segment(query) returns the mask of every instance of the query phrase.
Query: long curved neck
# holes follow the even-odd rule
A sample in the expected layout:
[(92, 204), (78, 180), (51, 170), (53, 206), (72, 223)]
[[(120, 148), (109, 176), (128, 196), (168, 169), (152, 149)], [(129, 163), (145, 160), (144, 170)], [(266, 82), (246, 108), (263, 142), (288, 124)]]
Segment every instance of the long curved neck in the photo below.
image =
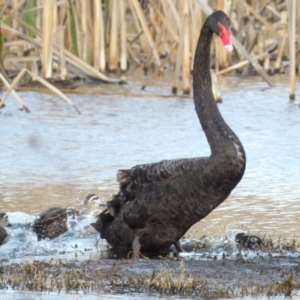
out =
[(224, 151), (224, 145), (220, 147), (222, 141), (228, 145), (229, 134), (237, 137), (225, 122), (220, 113), (214, 98), (212, 90), (212, 86), (210, 72), (210, 48), (213, 34), (208, 17), (202, 28), (196, 49), (194, 61), (193, 76), (193, 84), (195, 108), (202, 127), (205, 133), (213, 155), (218, 153), (220, 150)]

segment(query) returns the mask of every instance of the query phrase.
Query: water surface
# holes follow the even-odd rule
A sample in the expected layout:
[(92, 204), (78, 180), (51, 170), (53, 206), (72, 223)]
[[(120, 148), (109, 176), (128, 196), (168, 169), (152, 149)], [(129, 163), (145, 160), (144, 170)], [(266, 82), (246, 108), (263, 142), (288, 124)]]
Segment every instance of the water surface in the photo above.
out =
[[(131, 167), (137, 164), (169, 159), (210, 155), (210, 150), (194, 109), (192, 97), (186, 98), (135, 97), (115, 95), (68, 95), (82, 111), (80, 116), (62, 100), (55, 96), (34, 92), (19, 93), (33, 113), (27, 114), (20, 110), (14, 98), (10, 96), (0, 114), (1, 141), (0, 162), (1, 167), (0, 180), (0, 211), (19, 212), (35, 215), (45, 209), (54, 205), (81, 207), (81, 202), (88, 193), (96, 193), (106, 202), (117, 189), (115, 176), (118, 169)], [(254, 228), (268, 234), (298, 236), (300, 203), (300, 149), (299, 130), (300, 126), (299, 109), (297, 103), (288, 103), (288, 85), (279, 83), (275, 88), (269, 89), (266, 84), (247, 79), (227, 78), (225, 85), (221, 87), (223, 103), (218, 105), (224, 118), (240, 138), (245, 148), (247, 156), (247, 167), (243, 179), (227, 200), (191, 230), (190, 236), (215, 235), (226, 236), (226, 227), (236, 223), (247, 228)], [(141, 83), (130, 84), (125, 86), (101, 85), (99, 89), (119, 92), (156, 94), (170, 94), (170, 87), (161, 82), (147, 87), (146, 92), (140, 90)]]

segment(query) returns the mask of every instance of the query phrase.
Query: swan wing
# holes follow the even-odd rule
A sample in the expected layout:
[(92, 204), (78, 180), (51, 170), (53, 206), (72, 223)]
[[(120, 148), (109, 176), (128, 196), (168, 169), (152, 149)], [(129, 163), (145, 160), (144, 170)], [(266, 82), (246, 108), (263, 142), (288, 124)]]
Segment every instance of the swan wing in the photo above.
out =
[(175, 175), (178, 173), (189, 171), (192, 169), (195, 164), (195, 161), (202, 158), (189, 158), (185, 159), (164, 160), (156, 163), (143, 164), (139, 165), (127, 170), (119, 170), (117, 174), (117, 180), (120, 184), (120, 188), (124, 187), (131, 183), (135, 183), (138, 185), (143, 185), (154, 182), (158, 181), (162, 181)]
[(197, 165), (197, 161), (203, 160), (203, 158), (187, 158), (185, 159), (165, 160), (155, 163), (138, 165), (128, 170), (119, 170), (117, 174), (117, 180), (120, 186), (119, 192), (113, 196), (112, 200), (107, 202), (107, 212), (113, 216), (117, 216), (125, 203), (135, 200), (137, 196), (144, 198), (148, 194), (152, 184), (161, 182), (162, 183), (170, 180), (181, 173), (188, 173), (194, 169)]
[[(204, 158), (190, 158), (186, 159), (167, 160), (152, 164), (140, 165), (126, 171), (122, 174), (119, 173), (120, 184), (120, 194), (124, 195), (126, 199), (123, 205), (122, 211), (123, 213), (123, 221), (132, 229), (144, 228), (149, 221), (149, 218), (153, 220), (154, 211), (158, 210), (161, 212), (170, 209), (170, 205), (167, 205), (174, 195), (178, 196), (178, 191), (177, 187), (183, 184), (185, 189), (189, 190), (189, 186), (182, 182), (182, 178), (188, 177), (202, 169), (207, 160)], [(173, 189), (170, 187), (172, 186), (176, 187)]]

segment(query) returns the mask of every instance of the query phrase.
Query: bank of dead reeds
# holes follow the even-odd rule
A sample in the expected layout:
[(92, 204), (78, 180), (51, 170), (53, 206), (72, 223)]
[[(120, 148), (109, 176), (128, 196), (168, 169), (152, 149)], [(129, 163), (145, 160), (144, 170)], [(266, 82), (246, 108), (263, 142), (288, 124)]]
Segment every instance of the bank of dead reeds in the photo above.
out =
[(238, 0), (109, 0), (97, 1), (91, 0), (81, 1), (77, 0), (51, 1), (32, 0), (28, 1), (9, 0), (0, 2), (1, 15), (2, 53), (2, 75), (5, 71), (9, 78), (16, 76), (17, 72), (25, 68), (29, 71), (45, 78), (54, 78), (65, 79), (79, 74), (83, 77), (93, 78), (106, 82), (118, 82), (121, 74), (124, 80), (127, 69), (143, 68), (145, 75), (156, 76), (168, 69), (174, 69), (172, 92), (183, 91), (184, 95), (190, 93), (193, 56), (200, 29), (207, 15), (214, 9), (223, 9), (231, 18), (234, 35), (232, 39), (235, 49), (234, 54), (227, 54), (218, 39), (212, 44), (212, 70), (218, 76), (230, 73), (247, 74), (258, 73), (270, 86), (274, 84), (270, 75), (285, 72), (284, 60), (290, 62), (289, 74), (291, 81), (290, 98), (295, 98), (296, 69), (300, 62), (297, 48), (300, 25), (296, 20), (300, 18), (300, 8), (295, 0)]

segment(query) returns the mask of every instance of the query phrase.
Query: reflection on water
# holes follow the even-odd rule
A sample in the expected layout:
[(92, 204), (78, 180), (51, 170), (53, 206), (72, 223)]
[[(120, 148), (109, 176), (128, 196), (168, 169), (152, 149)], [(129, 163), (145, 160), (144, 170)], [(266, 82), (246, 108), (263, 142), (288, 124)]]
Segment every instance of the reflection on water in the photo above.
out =
[[(83, 114), (78, 115), (60, 99), (52, 95), (29, 92), (21, 95), (33, 113), (27, 114), (19, 110), (12, 96), (7, 100), (7, 105), (0, 113), (1, 142), (0, 161), (1, 168), (0, 211), (21, 211), (31, 214), (36, 214), (49, 207), (55, 205), (80, 207), (81, 202), (88, 193), (96, 193), (104, 200), (108, 200), (111, 194), (116, 191), (115, 173), (120, 168), (128, 168), (137, 164), (168, 159), (209, 155), (209, 148), (196, 116), (192, 99), (127, 97), (102, 95), (70, 95)], [(288, 103), (288, 88), (284, 84), (272, 89), (266, 89), (266, 84), (229, 78), (222, 90), (223, 102), (219, 107), (225, 119), (234, 130), (243, 142), (247, 155), (247, 169), (242, 181), (227, 200), (207, 218), (192, 228), (190, 236), (200, 236), (204, 234), (225, 235), (226, 225), (236, 222), (244, 222), (250, 228), (254, 227), (270, 234), (298, 235), (300, 203), (300, 150), (299, 131), (300, 123), (298, 105)], [(165, 94), (169, 92), (169, 87), (157, 86), (148, 88), (148, 93)], [(136, 92), (139, 85), (130, 85), (121, 88)]]

